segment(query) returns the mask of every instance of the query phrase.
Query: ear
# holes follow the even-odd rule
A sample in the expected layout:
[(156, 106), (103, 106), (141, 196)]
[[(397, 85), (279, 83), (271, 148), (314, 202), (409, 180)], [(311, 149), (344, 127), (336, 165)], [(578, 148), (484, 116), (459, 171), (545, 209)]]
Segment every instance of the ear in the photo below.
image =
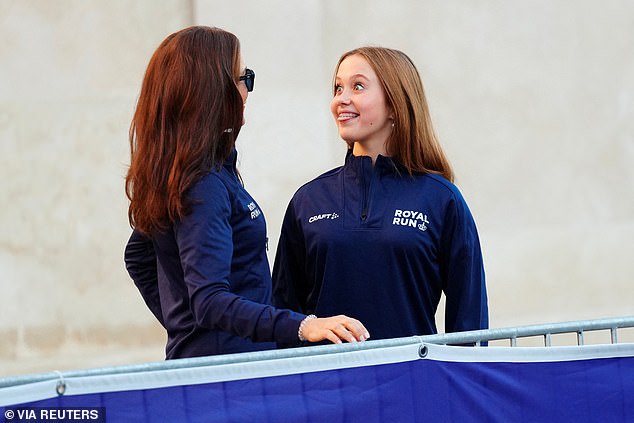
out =
[(394, 109), (390, 106), (388, 104), (388, 119), (392, 121), (394, 121), (395, 116)]

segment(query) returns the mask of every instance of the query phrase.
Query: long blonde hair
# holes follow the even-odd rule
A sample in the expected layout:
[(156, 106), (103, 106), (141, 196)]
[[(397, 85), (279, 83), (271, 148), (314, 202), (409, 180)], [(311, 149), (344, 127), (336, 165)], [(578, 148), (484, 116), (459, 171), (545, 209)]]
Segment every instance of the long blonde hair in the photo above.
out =
[(386, 153), (406, 168), (410, 175), (414, 173), (437, 173), (453, 183), (454, 175), (451, 166), (438, 140), (433, 127), (421, 78), (416, 67), (410, 58), (401, 51), (380, 47), (362, 47), (344, 53), (338, 61), (335, 71), (335, 78), (340, 65), (347, 57), (354, 55), (360, 55), (370, 64), (382, 85), (386, 98), (387, 105), (393, 112), (394, 127), (386, 143)]

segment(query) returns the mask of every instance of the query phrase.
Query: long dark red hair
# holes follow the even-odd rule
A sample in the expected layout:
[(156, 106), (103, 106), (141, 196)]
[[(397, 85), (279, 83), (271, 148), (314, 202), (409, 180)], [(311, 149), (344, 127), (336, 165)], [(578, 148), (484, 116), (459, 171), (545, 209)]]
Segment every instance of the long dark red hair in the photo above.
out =
[(239, 40), (233, 34), (217, 28), (193, 26), (169, 35), (155, 51), (147, 67), (130, 130), (131, 163), (126, 178), (126, 194), (130, 201), (128, 216), (131, 226), (149, 236), (164, 231), (174, 221), (189, 213), (191, 204), (187, 202), (185, 192), (212, 168), (219, 168), (232, 152), (243, 121), (243, 101), (236, 84), (239, 77), (241, 64)]

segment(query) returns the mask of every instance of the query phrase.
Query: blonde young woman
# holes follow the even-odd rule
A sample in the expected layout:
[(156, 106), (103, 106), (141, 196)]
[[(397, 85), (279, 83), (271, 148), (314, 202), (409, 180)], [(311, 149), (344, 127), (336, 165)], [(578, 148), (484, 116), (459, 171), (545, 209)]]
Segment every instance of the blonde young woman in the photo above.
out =
[(437, 333), (435, 314), (442, 292), (446, 295), (445, 328), (447, 332), (488, 328), (488, 307), (482, 256), (476, 226), (465, 200), (453, 182), (454, 176), (449, 163), (434, 133), (421, 79), (415, 66), (408, 56), (398, 50), (376, 47), (364, 47), (343, 54), (336, 67), (331, 108), (340, 136), (349, 147), (344, 165), (320, 176), (300, 188), (289, 203), (284, 220), (273, 273), (274, 304), (308, 314), (327, 315), (342, 313), (361, 320), (375, 339)]

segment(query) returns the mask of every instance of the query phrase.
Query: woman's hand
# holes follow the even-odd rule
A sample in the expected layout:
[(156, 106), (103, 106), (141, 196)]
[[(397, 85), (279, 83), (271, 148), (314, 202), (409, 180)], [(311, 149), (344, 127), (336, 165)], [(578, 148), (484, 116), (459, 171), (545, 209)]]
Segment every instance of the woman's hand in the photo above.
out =
[(338, 344), (344, 341), (349, 342), (366, 341), (370, 336), (370, 334), (360, 321), (343, 315), (333, 316), (334, 317), (308, 319), (304, 321), (301, 330), (301, 334), (308, 342), (318, 342), (327, 339), (334, 343)]

